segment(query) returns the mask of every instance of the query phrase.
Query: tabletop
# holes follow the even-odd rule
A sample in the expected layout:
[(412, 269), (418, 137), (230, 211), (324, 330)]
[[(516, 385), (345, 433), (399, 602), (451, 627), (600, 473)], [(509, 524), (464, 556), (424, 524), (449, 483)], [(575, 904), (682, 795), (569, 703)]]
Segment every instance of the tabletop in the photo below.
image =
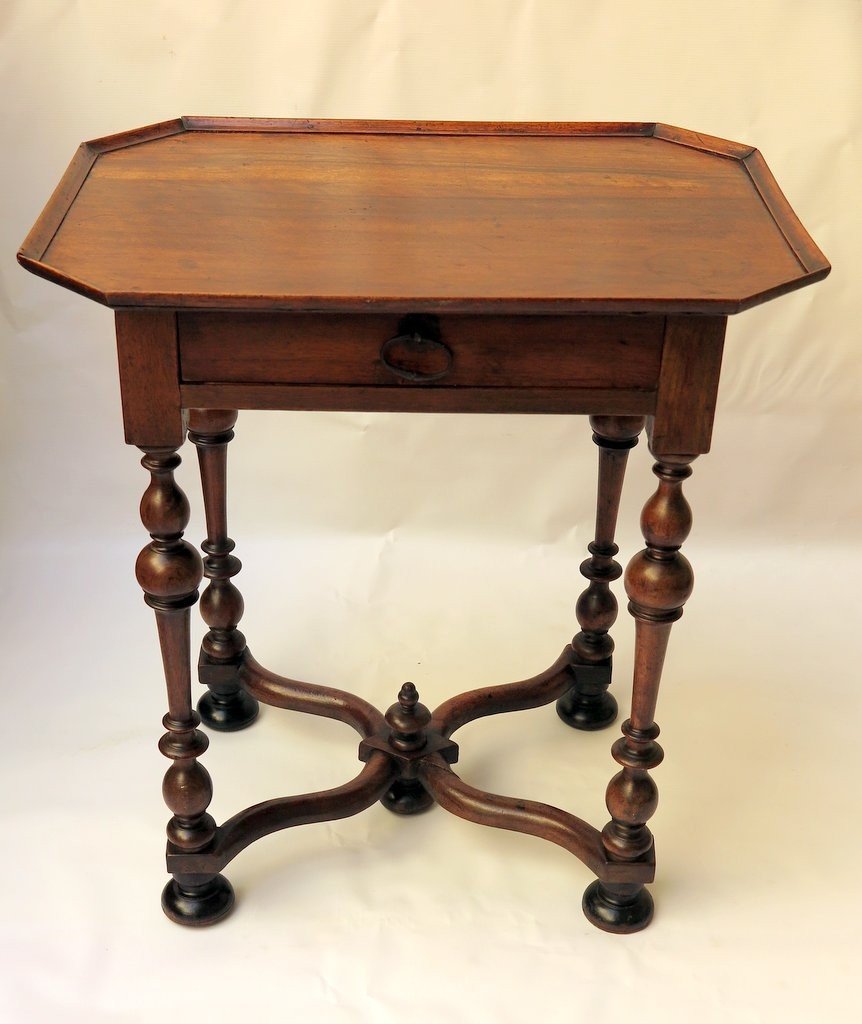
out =
[(751, 147), (659, 124), (505, 124), (184, 118), (83, 144), (19, 253), (19, 261), (33, 272), (115, 308), (134, 307), (351, 312), (399, 310), (474, 313), (733, 313), (826, 276), (830, 266), (797, 219), (760, 154)]

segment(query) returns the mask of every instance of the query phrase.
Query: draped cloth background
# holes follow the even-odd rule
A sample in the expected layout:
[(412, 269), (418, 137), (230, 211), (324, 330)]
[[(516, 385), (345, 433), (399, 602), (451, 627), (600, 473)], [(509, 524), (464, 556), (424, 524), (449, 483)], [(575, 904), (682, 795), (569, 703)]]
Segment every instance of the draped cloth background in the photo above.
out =
[[(862, 835), (855, 778), (859, 735), (862, 372), (859, 354), (861, 3), (851, 0), (687, 3), (325, 0), (316, 3), (6, 0), (0, 14), (3, 137), (0, 297), (2, 344), (2, 587), (4, 647), (0, 965), (0, 1016), (7, 1021), (150, 1021), (182, 1004), (193, 1018), (383, 1022), (445, 1014), (448, 1021), (620, 1021), (851, 1021), (862, 896), (855, 860)], [(155, 748), (164, 701), (155, 629), (132, 576), (133, 558), (146, 539), (135, 511), (147, 477), (123, 443), (110, 312), (20, 271), (13, 256), (80, 141), (183, 114), (504, 120), (658, 120), (758, 146), (803, 222), (835, 266), (829, 280), (730, 319), (715, 440), (687, 487), (696, 523), (686, 550), (698, 576), (694, 594), (673, 634), (658, 712), (667, 758), (658, 771), (656, 922), (638, 937), (603, 936), (585, 921), (578, 906), (590, 873), (556, 847), (434, 813), (402, 822), (378, 808), (347, 821), (287, 831), (253, 846), (228, 869), (239, 903), (230, 922), (200, 934), (173, 927), (160, 914), (163, 761)], [(585, 418), (242, 413), (231, 449), (231, 531), (243, 560), (244, 628), (257, 658), (274, 670), (358, 691), (384, 709), (409, 677), (431, 707), (460, 689), (530, 676), (552, 662), (576, 628), (573, 610), (594, 509), (595, 453)], [(549, 708), (466, 727), (459, 772), (475, 786), (558, 804), (601, 826), (614, 730), (596, 735), (570, 733)], [(338, 725), (270, 710), (250, 732), (216, 737), (204, 759), (214, 778), (216, 819), (266, 797), (338, 785), (356, 772), (354, 737)], [(621, 559), (639, 549), (638, 510), (654, 487), (643, 447), (633, 452), (621, 516)], [(617, 626), (616, 695), (627, 704), (632, 629), (624, 611)], [(188, 537), (204, 537), (193, 452), (178, 473), (196, 508)]]

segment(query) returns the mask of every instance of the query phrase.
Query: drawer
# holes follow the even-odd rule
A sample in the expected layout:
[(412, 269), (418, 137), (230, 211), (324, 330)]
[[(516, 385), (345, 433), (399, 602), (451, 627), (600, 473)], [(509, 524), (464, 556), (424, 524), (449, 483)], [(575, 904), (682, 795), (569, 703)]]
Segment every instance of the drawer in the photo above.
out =
[(399, 318), (393, 315), (358, 315), (267, 313), (182, 312), (177, 315), (182, 381), (188, 383), (275, 384), (429, 388), (565, 388), (654, 390), (658, 379), (665, 320), (659, 316), (456, 316)]

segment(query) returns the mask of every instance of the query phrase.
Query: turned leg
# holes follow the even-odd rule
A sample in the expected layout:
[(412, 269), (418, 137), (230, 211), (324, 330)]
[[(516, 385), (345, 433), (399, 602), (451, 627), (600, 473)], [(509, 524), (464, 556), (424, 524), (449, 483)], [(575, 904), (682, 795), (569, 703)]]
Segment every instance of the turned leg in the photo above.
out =
[[(646, 823), (656, 810), (658, 795), (656, 787), (648, 772), (662, 761), (663, 752), (656, 740), (659, 733), (654, 717), (661, 674), (671, 626), (682, 614), (682, 607), (692, 591), (693, 575), (689, 562), (679, 551), (691, 528), (691, 510), (682, 492), (682, 484), (691, 473), (692, 456), (659, 455), (653, 470), (659, 481), (657, 490), (644, 507), (640, 522), (647, 547), (630, 561), (625, 574), (625, 585), (636, 624), (636, 644), (631, 716), (622, 726), (623, 737), (614, 744), (611, 754), (623, 768), (609, 783), (606, 802), (612, 818), (601, 834), (609, 858), (622, 861), (635, 861), (652, 851), (653, 837)], [(607, 884), (596, 881), (586, 890), (582, 906), (587, 917), (601, 929), (613, 932), (634, 932), (647, 926), (653, 915), (653, 900), (643, 885)]]
[(588, 547), (591, 556), (580, 565), (580, 572), (590, 582), (576, 604), (576, 615), (581, 628), (571, 642), (576, 657), (572, 668), (576, 685), (557, 702), (557, 713), (565, 723), (581, 730), (596, 730), (610, 725), (617, 716), (617, 702), (607, 691), (611, 680), (613, 641), (608, 632), (617, 618), (618, 604), (609, 584), (623, 573), (615, 557), (619, 550), (614, 540), (621, 494), (629, 450), (636, 445), (644, 423), (644, 417), (624, 416), (592, 416), (593, 439), (599, 448), (598, 486), (595, 539)]
[(209, 629), (202, 642), (199, 663), (199, 678), (210, 690), (198, 701), (198, 710), (205, 726), (222, 731), (235, 731), (250, 725), (257, 717), (259, 709), (258, 701), (241, 687), (239, 669), (245, 647), (245, 637), (237, 628), (244, 609), (242, 596), (231, 580), (241, 570), (241, 562), (232, 554), (235, 544), (227, 534), (226, 491), (227, 445), (234, 436), (233, 427), (238, 419), (236, 410), (191, 410), (189, 414), (189, 438), (197, 447), (207, 523), (207, 539), (202, 543), (204, 574), (210, 581), (200, 600), (201, 614)]
[[(215, 838), (216, 824), (206, 810), (213, 796), (209, 772), (196, 760), (208, 747), (207, 737), (197, 729), (200, 720), (191, 703), (190, 642), (190, 607), (196, 602), (202, 574), (201, 559), (194, 547), (181, 538), (190, 516), (186, 496), (174, 481), (174, 471), (181, 461), (174, 447), (141, 447), (145, 454), (141, 464), (151, 473), (151, 481), (140, 503), (141, 518), (152, 539), (137, 558), (136, 575), (148, 605), (155, 611), (167, 686), (168, 712), (163, 721), (166, 731), (159, 744), (161, 752), (172, 761), (163, 782), (163, 796), (173, 815), (167, 826), (169, 851), (191, 853), (203, 850)], [(228, 914), (235, 898), (229, 882), (219, 874), (202, 875), (175, 875), (162, 894), (162, 906), (167, 916), (178, 923), (194, 925), (211, 924)]]

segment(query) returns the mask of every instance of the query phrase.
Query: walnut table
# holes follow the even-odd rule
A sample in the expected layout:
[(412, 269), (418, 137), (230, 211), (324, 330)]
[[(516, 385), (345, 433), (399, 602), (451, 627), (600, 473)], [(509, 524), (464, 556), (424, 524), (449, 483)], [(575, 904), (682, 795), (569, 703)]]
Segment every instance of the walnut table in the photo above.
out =
[[(621, 933), (645, 928), (652, 916), (653, 838), (647, 826), (658, 798), (650, 772), (662, 759), (654, 713), (668, 635), (692, 589), (692, 569), (680, 550), (692, 523), (682, 488), (694, 459), (709, 450), (727, 316), (823, 278), (831, 269), (782, 196), (760, 153), (750, 147), (657, 124), (482, 124), (185, 118), (83, 144), (18, 255), (26, 269), (114, 308), (126, 442), (141, 448), (150, 481), (140, 506), (150, 540), (136, 561), (137, 578), (156, 617), (169, 696), (160, 750), (171, 760), (163, 790), (170, 812), (164, 911), (182, 925), (212, 924), (231, 910), (234, 891), (220, 871), (251, 842), (278, 829), (353, 815), (379, 800), (397, 814), (417, 813), (435, 802), (465, 819), (540, 836), (568, 849), (598, 876), (584, 894), (584, 912), (597, 927)], [(575, 610), (580, 629), (552, 666), (529, 680), (462, 693), (430, 713), (407, 682), (385, 715), (354, 694), (278, 676), (255, 661), (238, 626), (243, 610), (226, 513), (226, 453), (240, 409), (589, 414), (599, 462), (596, 532), (580, 570), (588, 582)], [(609, 686), (617, 603), (609, 585), (622, 574), (614, 534), (626, 459), (645, 424), (658, 484), (640, 518), (646, 547), (628, 563), (624, 582), (636, 628), (632, 707), (611, 752), (621, 768), (607, 787), (609, 822), (600, 830), (557, 807), (480, 792), (457, 777), (455, 731), (478, 717), (555, 703), (561, 721), (577, 729), (602, 729), (617, 716)], [(198, 726), (229, 732), (252, 724), (260, 703), (338, 719), (360, 733), (360, 773), (332, 791), (266, 800), (218, 825), (207, 812), (213, 785), (200, 759), (209, 742)], [(183, 537), (189, 503), (174, 478), (186, 432), (198, 452), (208, 535), (201, 555)], [(206, 624), (198, 671), (207, 691), (193, 711), (190, 678), (190, 611), (204, 576), (201, 611)]]

